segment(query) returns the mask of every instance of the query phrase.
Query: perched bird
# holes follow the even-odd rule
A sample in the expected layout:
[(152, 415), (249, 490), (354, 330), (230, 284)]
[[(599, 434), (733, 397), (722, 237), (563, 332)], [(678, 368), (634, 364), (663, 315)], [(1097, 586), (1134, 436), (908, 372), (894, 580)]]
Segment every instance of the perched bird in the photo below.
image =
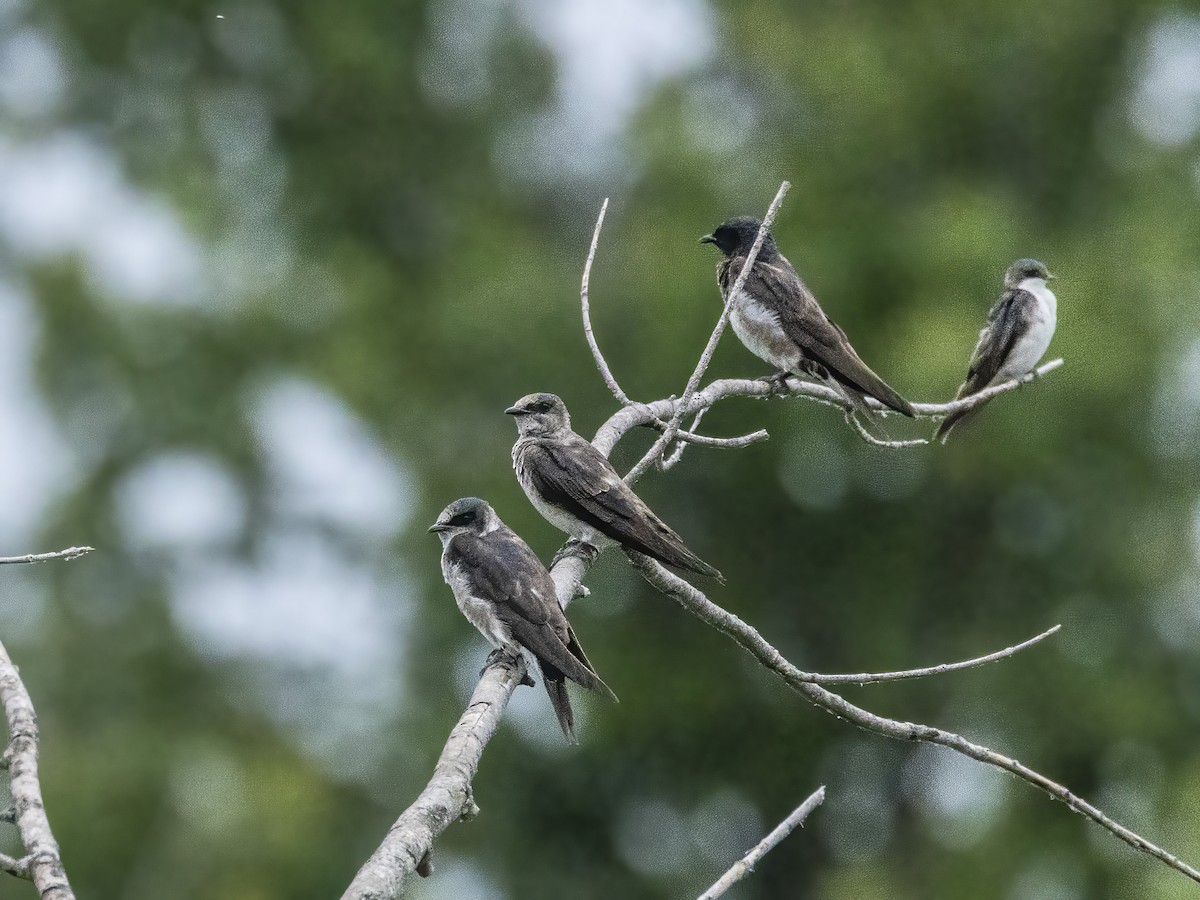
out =
[[(755, 263), (730, 307), (730, 325), (747, 349), (779, 370), (779, 375), (807, 375), (830, 383), (860, 409), (868, 409), (862, 399), (867, 395), (903, 415), (914, 416), (911, 405), (867, 366), (852, 347), (842, 329), (829, 319), (786, 257), (780, 253), (771, 233), (766, 234)], [(700, 238), (702, 243), (713, 243), (724, 255), (716, 268), (722, 297), (728, 298), (763, 223), (752, 217), (738, 217), (721, 224), (713, 233)]]
[(615, 701), (615, 695), (595, 673), (557, 600), (554, 583), (545, 567), (525, 542), (503, 523), (489, 503), (477, 498), (462, 498), (448, 505), (428, 531), (437, 533), (442, 543), (442, 572), (463, 614), (496, 649), (518, 656), (524, 648), (537, 660), (549, 697), (565, 737), (575, 744), (572, 710), (565, 682), (565, 678)]
[[(966, 381), (959, 388), (955, 399), (963, 399), (993, 385), (1024, 376), (1036, 367), (1049, 346), (1056, 328), (1056, 298), (1045, 283), (1053, 277), (1042, 263), (1032, 259), (1019, 259), (1008, 268), (1004, 277), (1004, 291), (989, 313), (987, 323), (981, 331), (969, 365)], [(983, 408), (981, 404), (970, 409), (951, 414), (940, 423), (934, 438), (945, 442), (953, 428), (977, 414)]]
[(673, 567), (721, 579), (720, 572), (700, 559), (685, 546), (681, 537), (656, 516), (622, 479), (607, 458), (571, 429), (569, 414), (561, 398), (551, 393), (535, 393), (522, 398), (504, 412), (515, 417), (520, 435), (511, 452), (517, 478), (533, 505), (550, 523), (577, 540), (599, 548), (612, 541)]

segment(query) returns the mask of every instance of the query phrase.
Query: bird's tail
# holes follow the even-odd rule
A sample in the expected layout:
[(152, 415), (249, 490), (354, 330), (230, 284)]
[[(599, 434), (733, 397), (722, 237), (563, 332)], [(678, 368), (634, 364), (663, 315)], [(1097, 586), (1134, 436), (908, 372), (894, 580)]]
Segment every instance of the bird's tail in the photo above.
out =
[(911, 418), (915, 417), (915, 412), (911, 404), (873, 371), (863, 363), (861, 371), (856, 373), (856, 382), (847, 385), (863, 394), (872, 397), (889, 408), (901, 414)]
[(570, 744), (579, 744), (574, 732), (574, 725), (573, 712), (563, 673), (554, 667), (543, 662), (541, 666), (544, 684), (552, 706), (564, 735)]
[[(988, 401), (985, 401), (971, 408), (952, 413), (940, 422), (934, 434), (934, 440), (944, 444), (948, 441), (951, 431), (969, 422), (981, 411)], [(956, 399), (962, 399), (966, 395), (961, 389)]]
[(670, 565), (704, 576), (713, 578), (721, 583), (725, 583), (725, 578), (719, 570), (705, 562), (685, 547), (681, 547), (673, 559), (665, 559), (659, 560)]

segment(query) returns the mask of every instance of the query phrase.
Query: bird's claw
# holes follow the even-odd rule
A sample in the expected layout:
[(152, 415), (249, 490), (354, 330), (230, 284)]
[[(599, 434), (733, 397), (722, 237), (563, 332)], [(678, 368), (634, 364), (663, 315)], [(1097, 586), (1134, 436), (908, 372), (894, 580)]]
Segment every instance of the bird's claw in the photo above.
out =
[(769, 391), (767, 395), (767, 399), (772, 399), (785, 396), (790, 393), (787, 384), (787, 380), (792, 374), (781, 370), (771, 375), (763, 376), (758, 379), (768, 385)]
[(600, 550), (593, 545), (574, 538), (571, 538), (558, 550), (551, 561), (550, 568), (566, 558), (573, 556), (578, 557), (586, 562), (594, 561)]

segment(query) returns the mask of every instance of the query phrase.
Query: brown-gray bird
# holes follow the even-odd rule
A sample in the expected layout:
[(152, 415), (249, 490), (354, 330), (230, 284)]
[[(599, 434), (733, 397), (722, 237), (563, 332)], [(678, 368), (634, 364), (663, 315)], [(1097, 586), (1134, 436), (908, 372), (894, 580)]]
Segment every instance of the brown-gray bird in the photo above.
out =
[(564, 734), (571, 743), (575, 743), (573, 714), (565, 683), (567, 679), (615, 701), (615, 695), (596, 674), (559, 605), (552, 577), (527, 544), (502, 522), (489, 503), (477, 498), (463, 498), (448, 505), (428, 531), (437, 533), (442, 543), (442, 572), (463, 614), (496, 649), (519, 657), (522, 647), (537, 660), (548, 695)]
[(621, 478), (607, 458), (571, 428), (569, 414), (561, 398), (551, 393), (535, 393), (522, 398), (504, 412), (515, 417), (520, 435), (511, 452), (517, 479), (534, 506), (550, 523), (577, 540), (601, 548), (611, 540), (670, 566), (721, 579), (721, 573), (687, 549), (681, 537), (658, 517)]

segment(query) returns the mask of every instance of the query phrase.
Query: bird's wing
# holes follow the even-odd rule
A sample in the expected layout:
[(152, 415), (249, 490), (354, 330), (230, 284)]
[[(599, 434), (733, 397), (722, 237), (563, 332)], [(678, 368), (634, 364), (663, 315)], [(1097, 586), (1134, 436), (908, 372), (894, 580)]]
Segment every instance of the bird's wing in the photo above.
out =
[(566, 511), (610, 538), (632, 549), (671, 565), (719, 578), (719, 572), (701, 560), (684, 545), (682, 538), (653, 513), (623, 480), (605, 457), (583, 438), (573, 435), (565, 441), (531, 443), (525, 452), (526, 469), (535, 489), (548, 502)]
[(524, 541), (508, 528), (504, 527), (482, 536), (466, 533), (455, 536), (448, 549), (460, 564), (473, 595), (491, 603), (499, 619), (510, 628), (516, 641), (530, 651), (544, 668), (548, 666), (588, 689), (612, 694), (591, 668), (558, 602), (553, 581), (542, 563)]
[(1018, 289), (1011, 289), (1004, 292), (989, 313), (987, 325), (981, 330), (979, 340), (970, 360), (967, 378), (959, 392), (960, 397), (974, 393), (988, 386), (999, 373), (1017, 342), (1030, 329), (1037, 306), (1037, 300), (1031, 293)]
[[(757, 261), (746, 279), (745, 290), (770, 305), (778, 317), (780, 325), (789, 338), (797, 344), (807, 357), (821, 365), (838, 381), (906, 415), (912, 415), (911, 405), (866, 365), (853, 348), (843, 330), (829, 318), (785, 257), (780, 256), (770, 262)], [(744, 257), (732, 259), (722, 289), (729, 290), (744, 261)]]

